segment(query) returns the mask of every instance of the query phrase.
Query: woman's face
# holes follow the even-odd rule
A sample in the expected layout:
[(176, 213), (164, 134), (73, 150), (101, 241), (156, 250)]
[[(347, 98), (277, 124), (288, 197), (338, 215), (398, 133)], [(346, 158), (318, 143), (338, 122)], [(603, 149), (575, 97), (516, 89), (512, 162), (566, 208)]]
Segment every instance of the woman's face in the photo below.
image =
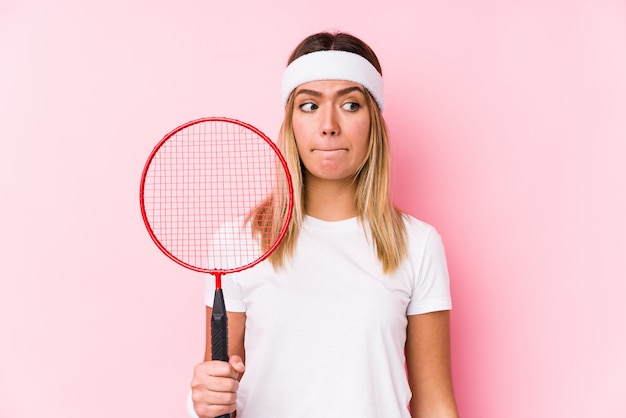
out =
[(299, 155), (306, 169), (305, 176), (323, 180), (351, 180), (363, 163), (367, 155), (370, 129), (370, 119), (364, 89), (360, 84), (348, 81), (314, 81), (300, 85), (294, 92), (294, 105), (292, 123)]

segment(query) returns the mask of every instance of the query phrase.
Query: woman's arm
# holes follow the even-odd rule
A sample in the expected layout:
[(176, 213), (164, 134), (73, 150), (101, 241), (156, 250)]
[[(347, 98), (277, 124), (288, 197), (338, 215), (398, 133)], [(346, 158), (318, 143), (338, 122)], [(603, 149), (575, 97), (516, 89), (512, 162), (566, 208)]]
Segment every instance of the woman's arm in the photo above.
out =
[(459, 418), (454, 397), (451, 373), (450, 352), (449, 310), (416, 315), (410, 315), (408, 319), (406, 352), (409, 383), (413, 394), (410, 405), (411, 414), (413, 418)]

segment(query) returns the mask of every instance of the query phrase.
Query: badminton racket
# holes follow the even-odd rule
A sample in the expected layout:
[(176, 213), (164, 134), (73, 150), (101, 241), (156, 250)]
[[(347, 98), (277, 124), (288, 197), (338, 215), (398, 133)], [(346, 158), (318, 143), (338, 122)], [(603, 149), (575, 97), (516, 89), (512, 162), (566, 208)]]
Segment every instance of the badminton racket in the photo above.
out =
[[(213, 275), (215, 279), (215, 291), (211, 322), (212, 360), (228, 361), (228, 326), (222, 286), (222, 276), (252, 267), (265, 259), (278, 247), (288, 228), (293, 206), (293, 189), (287, 165), (276, 145), (258, 129), (241, 121), (227, 118), (202, 118), (179, 126), (163, 137), (150, 154), (142, 174), (140, 188), (140, 208), (145, 225), (153, 241), (164, 254), (177, 263), (192, 270)], [(228, 413), (218, 418), (231, 417)]]

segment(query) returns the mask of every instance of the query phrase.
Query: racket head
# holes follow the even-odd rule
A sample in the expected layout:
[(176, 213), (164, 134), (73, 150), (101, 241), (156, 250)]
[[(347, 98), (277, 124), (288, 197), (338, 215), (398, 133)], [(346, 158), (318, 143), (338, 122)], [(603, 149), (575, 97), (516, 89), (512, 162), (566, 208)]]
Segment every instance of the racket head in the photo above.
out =
[(177, 263), (189, 269), (218, 276), (252, 267), (264, 260), (276, 249), (287, 232), (293, 208), (293, 188), (290, 174), (285, 160), (278, 148), (265, 134), (250, 124), (234, 119), (222, 117), (207, 117), (188, 122), (174, 129), (163, 137), (150, 154), (143, 170), (140, 185), (140, 205), (143, 221), (153, 241), (164, 254)]

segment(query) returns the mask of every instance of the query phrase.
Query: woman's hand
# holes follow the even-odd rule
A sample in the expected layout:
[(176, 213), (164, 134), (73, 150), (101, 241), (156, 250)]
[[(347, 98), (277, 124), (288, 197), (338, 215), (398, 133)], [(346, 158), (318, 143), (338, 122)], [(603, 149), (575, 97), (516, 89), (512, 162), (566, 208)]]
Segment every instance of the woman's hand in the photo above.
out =
[(239, 385), (239, 378), (243, 374), (245, 367), (241, 357), (237, 355), (233, 355), (228, 362), (220, 361), (208, 361), (197, 365), (194, 369), (194, 373), (191, 385), (194, 408), (200, 418), (212, 418), (236, 411), (237, 393)]

